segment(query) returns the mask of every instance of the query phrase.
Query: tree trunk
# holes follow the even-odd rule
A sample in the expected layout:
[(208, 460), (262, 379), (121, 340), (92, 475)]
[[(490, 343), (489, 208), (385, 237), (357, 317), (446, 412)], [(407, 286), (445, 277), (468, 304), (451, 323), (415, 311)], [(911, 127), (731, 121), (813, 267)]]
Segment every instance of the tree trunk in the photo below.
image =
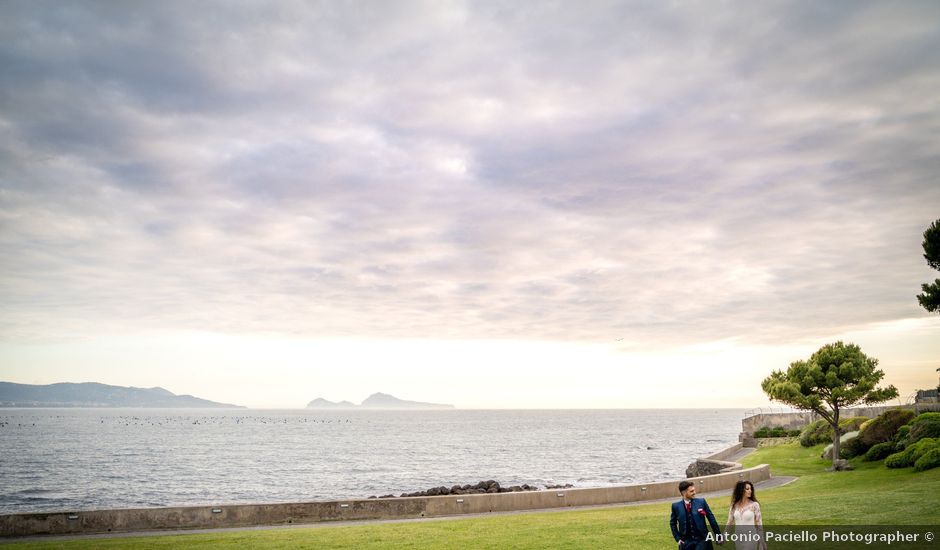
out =
[(833, 413), (833, 433), (834, 431), (833, 445), (832, 462), (834, 472), (836, 469), (837, 461), (841, 459), (840, 448), (841, 431), (839, 427), (839, 409), (834, 409)]

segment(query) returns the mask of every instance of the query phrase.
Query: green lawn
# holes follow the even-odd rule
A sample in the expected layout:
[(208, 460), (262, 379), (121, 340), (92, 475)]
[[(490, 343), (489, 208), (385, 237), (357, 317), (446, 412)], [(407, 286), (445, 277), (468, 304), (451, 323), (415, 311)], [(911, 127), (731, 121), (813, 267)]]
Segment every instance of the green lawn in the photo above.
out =
[[(583, 549), (632, 549), (673, 548), (674, 544), (668, 528), (669, 504), (660, 504), (562, 512), (522, 514), (423, 522), (233, 532), (227, 533), (134, 538), (92, 539), (66, 542), (56, 541), (3, 545), (3, 549), (84, 548), (254, 548), (277, 549), (326, 548), (402, 548)], [(936, 524), (940, 505), (940, 469), (919, 473), (910, 470), (888, 470), (879, 463), (852, 462), (858, 470), (838, 473), (826, 472), (827, 463), (818, 458), (822, 447), (805, 449), (795, 445), (762, 449), (747, 457), (745, 465), (771, 464), (773, 475), (799, 475), (799, 480), (784, 487), (757, 492), (764, 509), (764, 523), (809, 525), (814, 524)], [(726, 517), (727, 497), (708, 499), (721, 524)]]
[(798, 480), (786, 486), (757, 494), (762, 505), (765, 523), (788, 524), (833, 524), (837, 525), (880, 524), (923, 525), (940, 524), (940, 468), (916, 474), (912, 468), (894, 470), (885, 468), (882, 462), (864, 462), (860, 458), (851, 460), (855, 471), (834, 473), (825, 471), (832, 463), (819, 458), (823, 447), (803, 448), (797, 444), (761, 449), (741, 461), (747, 467), (768, 462), (774, 476), (799, 476)]

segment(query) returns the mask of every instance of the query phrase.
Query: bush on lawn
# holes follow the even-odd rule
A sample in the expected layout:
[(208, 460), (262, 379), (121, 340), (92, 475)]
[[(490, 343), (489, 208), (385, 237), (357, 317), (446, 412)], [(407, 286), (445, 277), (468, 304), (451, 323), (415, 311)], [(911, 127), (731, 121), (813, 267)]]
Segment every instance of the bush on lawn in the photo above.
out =
[[(831, 427), (826, 420), (819, 420), (806, 426), (801, 433), (800, 438), (800, 444), (804, 447), (810, 447), (821, 444), (831, 443), (833, 439), (833, 432)], [(853, 417), (840, 420), (839, 424), (842, 434), (858, 430), (860, 425), (869, 419), (865, 417)]]
[(904, 445), (903, 443), (906, 439), (910, 431), (911, 427), (910, 425), (904, 425), (899, 428), (894, 440), (899, 449), (903, 449)]
[(867, 446), (866, 449), (878, 444), (885, 442), (892, 441), (897, 433), (900, 427), (910, 422), (915, 416), (914, 412), (910, 410), (900, 409), (890, 409), (865, 424), (861, 430), (860, 437), (861, 443)]
[[(828, 428), (828, 423), (824, 420), (818, 420), (805, 426), (801, 432), (800, 439), (800, 445), (803, 447), (811, 447), (821, 443), (817, 441), (817, 440), (821, 432)], [(831, 442), (831, 435), (828, 440)]]
[(839, 425), (842, 432), (845, 433), (852, 431), (858, 431), (861, 425), (870, 419), (863, 416), (857, 416), (855, 417), (845, 418), (840, 420)]
[(763, 426), (754, 432), (754, 438), (773, 438), (786, 437), (792, 435), (800, 435), (800, 430), (788, 430), (783, 427), (775, 427)]
[(861, 442), (861, 432), (858, 432), (858, 436), (846, 442), (844, 446), (840, 446), (840, 453), (843, 458), (851, 458), (864, 455), (869, 448)]
[(914, 463), (914, 471), (919, 472), (938, 467), (940, 467), (940, 446), (936, 446), (929, 450)]
[(936, 438), (940, 437), (940, 413), (928, 412), (918, 416), (909, 423), (910, 430), (899, 443), (903, 446), (906, 447), (926, 438)]
[(896, 447), (894, 442), (889, 441), (889, 442), (880, 443), (873, 446), (865, 453), (864, 458), (865, 461), (878, 461), (886, 458), (895, 452)]
[(913, 466), (919, 459), (932, 449), (940, 448), (940, 439), (932, 438), (924, 438), (917, 442), (910, 445), (902, 451), (892, 454), (885, 459), (885, 466), (889, 468), (901, 468)]

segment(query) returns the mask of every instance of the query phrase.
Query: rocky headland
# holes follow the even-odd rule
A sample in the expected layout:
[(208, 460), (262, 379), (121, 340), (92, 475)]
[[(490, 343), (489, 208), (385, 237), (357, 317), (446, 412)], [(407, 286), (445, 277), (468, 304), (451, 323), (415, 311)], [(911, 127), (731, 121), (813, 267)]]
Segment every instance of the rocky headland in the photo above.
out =
[(34, 385), (5, 382), (0, 382), (0, 407), (121, 407), (144, 408), (245, 408), (238, 405), (216, 402), (188, 395), (177, 395), (161, 387), (147, 388), (125, 387), (90, 382), (82, 383), (57, 383), (46, 385)]

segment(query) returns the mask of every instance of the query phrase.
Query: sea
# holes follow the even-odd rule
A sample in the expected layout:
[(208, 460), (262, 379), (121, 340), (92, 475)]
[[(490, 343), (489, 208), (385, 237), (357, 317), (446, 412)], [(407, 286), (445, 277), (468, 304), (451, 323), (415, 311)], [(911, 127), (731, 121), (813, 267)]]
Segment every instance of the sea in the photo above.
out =
[(693, 460), (737, 443), (744, 409), (566, 410), (383, 410), (109, 409), (20, 409), (0, 409), (0, 514), (195, 505), (251, 504), (365, 498), (496, 480), (502, 485), (601, 487), (679, 479)]

